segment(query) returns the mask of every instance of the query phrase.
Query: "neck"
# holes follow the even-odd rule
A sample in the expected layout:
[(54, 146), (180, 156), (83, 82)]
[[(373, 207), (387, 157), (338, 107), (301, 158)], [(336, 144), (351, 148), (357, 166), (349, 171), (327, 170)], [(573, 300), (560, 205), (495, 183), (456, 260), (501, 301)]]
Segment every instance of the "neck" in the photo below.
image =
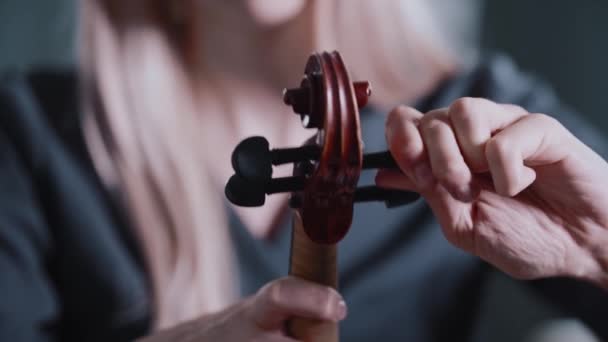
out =
[[(232, 79), (236, 81), (252, 84), (258, 87), (265, 88), (277, 94), (285, 87), (298, 85), (305, 61), (311, 52), (315, 50), (314, 33), (309, 28), (314, 27), (307, 22), (312, 19), (309, 13), (302, 13), (290, 22), (280, 26), (271, 28), (261, 26), (247, 13), (247, 8), (241, 1), (231, 2), (218, 2), (207, 2), (203, 17), (203, 27), (201, 39), (202, 45), (202, 67), (205, 79)], [(311, 12), (313, 6), (308, 6), (303, 12)]]

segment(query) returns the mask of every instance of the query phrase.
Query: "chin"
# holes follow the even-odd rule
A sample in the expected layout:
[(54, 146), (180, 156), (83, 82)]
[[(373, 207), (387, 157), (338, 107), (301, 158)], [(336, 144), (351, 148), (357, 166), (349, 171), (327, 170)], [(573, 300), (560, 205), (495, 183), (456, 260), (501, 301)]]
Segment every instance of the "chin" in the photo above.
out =
[(306, 4), (308, 0), (247, 0), (247, 4), (252, 16), (260, 25), (272, 27), (273, 26), (277, 26), (285, 23), (292, 19), (300, 13)]

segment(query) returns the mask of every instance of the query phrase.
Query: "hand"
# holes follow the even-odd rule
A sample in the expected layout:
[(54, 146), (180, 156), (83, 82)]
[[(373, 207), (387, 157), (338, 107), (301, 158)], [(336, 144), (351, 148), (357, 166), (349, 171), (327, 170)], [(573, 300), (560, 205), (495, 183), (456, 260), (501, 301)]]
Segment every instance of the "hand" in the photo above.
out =
[(286, 321), (293, 317), (307, 318), (338, 322), (346, 317), (346, 307), (342, 298), (334, 289), (292, 277), (288, 277), (268, 283), (254, 295), (218, 313), (203, 317), (167, 330), (141, 340), (141, 342), (195, 342), (215, 341), (238, 342), (255, 341), (284, 342), (297, 341), (284, 335), (283, 329)]
[(453, 244), (484, 259), (514, 277), (526, 279), (555, 276), (569, 276), (582, 278), (599, 283), (608, 289), (608, 164), (554, 119), (542, 114), (530, 114), (518, 106), (497, 104), (484, 99), (464, 98), (455, 102), (448, 108), (435, 110), (424, 115), (412, 108), (398, 106), (388, 117), (386, 134), (390, 150), (402, 172), (381, 170), (376, 179), (378, 186), (417, 191), (425, 198), (437, 217), (447, 239)]

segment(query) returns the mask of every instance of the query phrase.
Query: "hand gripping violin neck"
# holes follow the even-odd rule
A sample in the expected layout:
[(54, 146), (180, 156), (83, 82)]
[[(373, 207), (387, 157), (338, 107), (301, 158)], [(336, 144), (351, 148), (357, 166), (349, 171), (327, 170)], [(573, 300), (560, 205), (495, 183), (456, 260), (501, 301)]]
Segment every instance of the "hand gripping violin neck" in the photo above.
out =
[[(262, 137), (253, 137), (242, 140), (232, 154), (232, 165), (235, 172), (226, 185), (225, 194), (232, 203), (241, 206), (263, 206), (267, 194), (291, 192), (290, 206), (294, 209), (294, 218), (290, 264), (290, 274), (311, 281), (337, 288), (337, 244), (346, 234), (351, 226), (355, 202), (372, 201), (383, 201), (390, 207), (411, 203), (419, 198), (419, 194), (403, 191), (383, 189), (373, 186), (357, 187), (361, 169), (396, 168), (396, 163), (388, 151), (363, 155), (359, 109), (366, 105), (371, 94), (369, 82), (351, 82), (346, 68), (338, 52), (311, 55), (305, 67), (303, 80), (298, 88), (284, 90), (283, 99), (300, 116), (303, 127), (317, 130), (315, 135), (305, 146), (270, 150), (268, 141)], [(314, 321), (298, 318), (290, 321), (287, 328), (290, 336), (306, 342), (338, 342), (338, 328), (336, 323)], [(272, 178), (272, 165), (294, 163), (293, 177)]]

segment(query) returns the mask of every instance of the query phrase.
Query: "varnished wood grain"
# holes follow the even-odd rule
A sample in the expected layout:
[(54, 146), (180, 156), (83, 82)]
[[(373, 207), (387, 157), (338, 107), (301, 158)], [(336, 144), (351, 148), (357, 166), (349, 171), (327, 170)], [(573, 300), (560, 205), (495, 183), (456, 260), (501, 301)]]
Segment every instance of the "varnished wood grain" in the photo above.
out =
[[(302, 278), (317, 283), (332, 287), (337, 289), (338, 284), (337, 265), (337, 246), (334, 244), (319, 244), (310, 240), (304, 231), (300, 214), (296, 211), (294, 215), (292, 243), (290, 266), (290, 275)], [(289, 335), (303, 342), (339, 342), (338, 325), (337, 323), (297, 318), (290, 321), (287, 328)]]

